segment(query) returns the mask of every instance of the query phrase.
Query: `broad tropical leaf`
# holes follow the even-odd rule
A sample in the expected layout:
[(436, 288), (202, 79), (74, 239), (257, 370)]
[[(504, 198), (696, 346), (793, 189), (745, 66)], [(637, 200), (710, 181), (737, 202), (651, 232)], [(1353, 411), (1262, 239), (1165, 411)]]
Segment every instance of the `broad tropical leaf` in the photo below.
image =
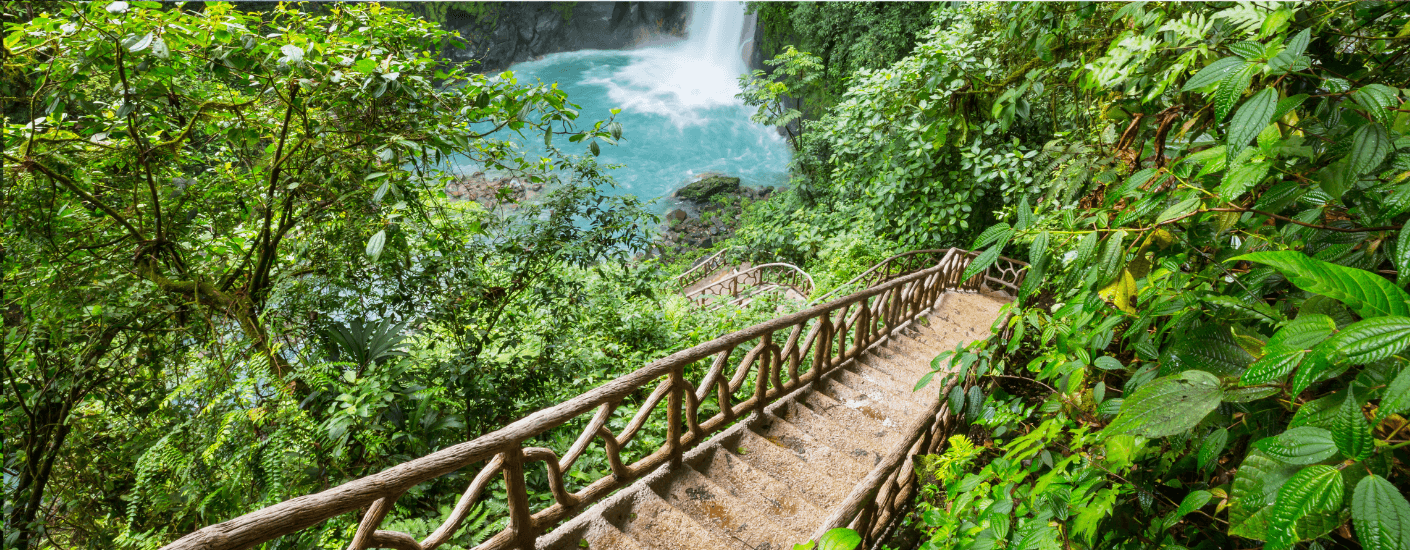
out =
[(1410, 550), (1410, 505), (1399, 488), (1377, 475), (1372, 474), (1364, 477), (1356, 484), (1351, 501), (1351, 515), (1357, 538), (1365, 550)]
[(1124, 401), (1120, 413), (1103, 431), (1104, 436), (1130, 433), (1151, 438), (1168, 436), (1183, 432), (1193, 427), (1218, 406), (1223, 397), (1218, 378), (1204, 371), (1189, 370), (1177, 375), (1160, 378), (1142, 386)]
[(1335, 352), (1345, 354), (1351, 364), (1364, 364), (1374, 362), (1399, 353), (1410, 345), (1410, 317), (1398, 316), (1385, 316), (1372, 318), (1357, 322), (1347, 327), (1329, 341), (1329, 345)]
[(1228, 435), (1228, 430), (1221, 427), (1213, 432), (1202, 441), (1197, 456), (1198, 467), (1202, 470), (1208, 469), (1223, 451), (1227, 443)]
[(1289, 548), (1295, 542), (1320, 536), (1323, 532), (1300, 532), (1298, 523), (1304, 516), (1333, 512), (1343, 508), (1344, 490), (1341, 472), (1334, 467), (1323, 465), (1314, 465), (1299, 471), (1280, 488), (1275, 504), (1272, 510), (1268, 540), (1270, 548)]
[(1186, 92), (1200, 89), (1217, 84), (1232, 73), (1245, 65), (1246, 61), (1239, 57), (1229, 56), (1212, 62), (1186, 81), (1181, 91)]
[(1240, 256), (1232, 259), (1262, 263), (1273, 267), (1302, 289), (1343, 302), (1364, 318), (1388, 315), (1410, 316), (1410, 295), (1382, 277), (1366, 271), (1342, 266), (1314, 259), (1294, 250), (1273, 252), (1257, 252)]
[(1288, 430), (1276, 436), (1265, 438), (1255, 443), (1255, 447), (1271, 457), (1288, 464), (1303, 465), (1312, 464), (1326, 460), (1337, 454), (1337, 447), (1331, 433), (1325, 429), (1309, 426), (1304, 426)]
[(1356, 460), (1363, 460), (1371, 455), (1374, 449), (1374, 443), (1371, 426), (1367, 422), (1361, 410), (1360, 402), (1354, 396), (1349, 394), (1344, 400), (1339, 409), (1332, 433), (1336, 446), (1343, 456)]
[(1231, 162), (1269, 123), (1277, 109), (1278, 99), (1278, 92), (1272, 88), (1265, 88), (1248, 99), (1235, 113), (1229, 125), (1227, 143), (1228, 149), (1226, 155)]

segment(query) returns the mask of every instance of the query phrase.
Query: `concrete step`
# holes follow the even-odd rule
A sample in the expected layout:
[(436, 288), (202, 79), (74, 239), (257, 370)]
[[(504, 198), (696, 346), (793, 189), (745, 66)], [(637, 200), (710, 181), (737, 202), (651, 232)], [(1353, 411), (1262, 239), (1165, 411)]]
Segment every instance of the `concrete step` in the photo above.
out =
[(718, 550), (726, 548), (741, 550), (752, 549), (738, 541), (718, 538), (688, 514), (672, 506), (653, 491), (640, 489), (635, 494), (630, 506), (622, 506), (606, 518), (642, 547), (659, 550)]
[(615, 526), (599, 519), (590, 523), (559, 539), (550, 546), (543, 547), (543, 550), (606, 550), (610, 549), (625, 550), (649, 550), (634, 539), (623, 533)]
[(720, 446), (709, 449), (689, 465), (708, 478), (717, 486), (749, 507), (748, 509), (791, 531), (801, 541), (805, 541), (825, 518), (827, 513), (814, 505), (804, 496), (782, 481), (754, 467), (737, 455)]
[(819, 509), (828, 509), (834, 504), (843, 500), (850, 491), (851, 484), (833, 476), (827, 465), (807, 462), (790, 450), (773, 443), (751, 430), (742, 430), (734, 437), (724, 440), (724, 449), (734, 454), (756, 469), (764, 472), (793, 488)]
[(805, 406), (797, 403), (787, 403), (777, 410), (777, 415), (830, 447), (844, 452), (857, 461), (867, 466), (876, 466), (890, 448), (885, 445), (890, 441), (885, 436), (888, 432), (883, 429), (868, 433), (862, 428), (844, 426), (814, 412)]
[(793, 532), (769, 519), (767, 515), (759, 514), (751, 506), (737, 498), (692, 468), (685, 467), (680, 469), (652, 485), (653, 490), (670, 504), (690, 516), (709, 530), (719, 539), (737, 542), (748, 548), (788, 548), (801, 541), (798, 534)]
[(820, 392), (809, 392), (803, 399), (802, 405), (812, 413), (844, 429), (867, 442), (867, 447), (883, 455), (894, 447), (901, 439), (898, 426), (893, 422), (891, 426), (884, 425), (883, 421), (850, 407)]
[(878, 391), (866, 392), (856, 389), (837, 381), (832, 373), (819, 382), (818, 390), (829, 397), (858, 412), (878, 422), (884, 427), (896, 431), (903, 427), (906, 419), (917, 414), (918, 405), (897, 403), (882, 392)]
[(852, 455), (852, 444), (838, 440), (836, 448), (829, 444), (825, 434), (811, 434), (775, 415), (765, 414), (754, 427), (754, 431), (766, 440), (781, 448), (791, 451), (800, 459), (808, 463), (826, 465), (828, 475), (846, 483), (854, 484), (864, 478), (871, 468), (870, 462), (861, 457)]

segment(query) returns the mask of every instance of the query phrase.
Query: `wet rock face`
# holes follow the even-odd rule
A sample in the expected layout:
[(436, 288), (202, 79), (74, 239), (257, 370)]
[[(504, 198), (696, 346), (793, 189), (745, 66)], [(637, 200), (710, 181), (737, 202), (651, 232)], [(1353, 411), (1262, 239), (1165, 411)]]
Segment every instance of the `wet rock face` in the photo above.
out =
[(732, 237), (736, 231), (744, 208), (748, 203), (767, 199), (775, 189), (767, 187), (744, 187), (740, 185), (740, 178), (716, 173), (705, 173), (678, 190), (671, 196), (689, 203), (688, 208), (695, 213), (679, 208), (667, 212), (661, 231), (650, 250), (650, 256), (660, 256), (669, 261), (677, 255), (687, 255), (696, 250), (709, 248)]
[(490, 177), (481, 171), (472, 175), (456, 179), (446, 186), (446, 196), (452, 200), (471, 200), (479, 202), (487, 208), (502, 206), (509, 208), (517, 207), (519, 203), (536, 199), (543, 191), (544, 185), (510, 177)]
[(447, 48), (442, 54), (453, 61), (469, 63), (479, 72), (505, 69), (513, 63), (535, 59), (547, 54), (587, 49), (622, 49), (636, 46), (657, 36), (684, 36), (689, 12), (689, 4), (678, 2), (497, 2), (491, 14), (479, 17), (452, 10), (441, 26), (459, 32), (469, 45), (463, 49)]

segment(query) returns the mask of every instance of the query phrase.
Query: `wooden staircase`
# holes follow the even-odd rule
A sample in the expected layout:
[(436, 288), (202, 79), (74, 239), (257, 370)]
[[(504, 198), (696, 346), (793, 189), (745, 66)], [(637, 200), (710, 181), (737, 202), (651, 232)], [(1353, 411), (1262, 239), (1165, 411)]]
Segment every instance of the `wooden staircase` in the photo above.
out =
[[(909, 458), (937, 451), (952, 422), (943, 396), (951, 385), (937, 380), (921, 392), (911, 391), (937, 353), (988, 335), (1010, 291), (1018, 290), (1027, 264), (1004, 258), (981, 270), (966, 270), (977, 253), (951, 248), (935, 261), (933, 251), (894, 256), (873, 269), (865, 289), (676, 352), (496, 431), (315, 494), (301, 496), (192, 532), (165, 546), (165, 550), (239, 550), (295, 533), (351, 512), (361, 516), (347, 549), (431, 550), (445, 545), (496, 480), (503, 479), (509, 525), (477, 546), (476, 550), (606, 548), (674, 550), (678, 548), (784, 550), (839, 526), (857, 529), (869, 547), (884, 541), (917, 486)], [(435, 531), (418, 538), (409, 533), (379, 529), (400, 499), (419, 485), (457, 471), (474, 474), (458, 503)], [(530, 503), (527, 469), (546, 474), (551, 501)], [(577, 471), (578, 460), (590, 453), (605, 460), (611, 471)], [(537, 447), (566, 433), (579, 433), (571, 446)], [(686, 284), (704, 279), (719, 266), (703, 266)], [(922, 260), (930, 266), (913, 270), (907, 263)]]
[(565, 550), (586, 548), (736, 550), (786, 549), (811, 539), (828, 516), (884, 457), (905, 443), (902, 429), (930, 411), (938, 400), (940, 383), (912, 392), (917, 380), (930, 370), (930, 359), (960, 343), (986, 337), (1004, 300), (984, 295), (952, 293), (945, 295), (934, 313), (916, 319), (878, 349), (867, 352), (849, 366), (830, 372), (809, 389), (775, 402), (758, 415), (722, 433), (684, 456), (682, 466), (660, 469), (537, 541), (539, 548)]

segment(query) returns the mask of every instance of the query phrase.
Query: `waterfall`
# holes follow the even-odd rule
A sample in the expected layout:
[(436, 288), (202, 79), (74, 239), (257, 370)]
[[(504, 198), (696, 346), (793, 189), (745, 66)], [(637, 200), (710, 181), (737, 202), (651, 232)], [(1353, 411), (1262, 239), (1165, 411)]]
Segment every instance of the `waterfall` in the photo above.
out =
[(743, 39), (742, 33), (745, 27), (745, 5), (741, 2), (723, 2), (701, 1), (693, 4), (687, 39), (681, 50), (686, 53), (695, 55), (702, 59), (714, 63), (731, 72), (743, 74), (746, 69), (740, 50)]
[(743, 105), (734, 97), (739, 91), (737, 78), (748, 71), (740, 53), (745, 20), (745, 5), (741, 2), (694, 2), (687, 40), (671, 44), (631, 51), (634, 62), (598, 82), (608, 88), (610, 98), (624, 109), (667, 116), (678, 126), (700, 124), (708, 120), (705, 110), (716, 107)]

